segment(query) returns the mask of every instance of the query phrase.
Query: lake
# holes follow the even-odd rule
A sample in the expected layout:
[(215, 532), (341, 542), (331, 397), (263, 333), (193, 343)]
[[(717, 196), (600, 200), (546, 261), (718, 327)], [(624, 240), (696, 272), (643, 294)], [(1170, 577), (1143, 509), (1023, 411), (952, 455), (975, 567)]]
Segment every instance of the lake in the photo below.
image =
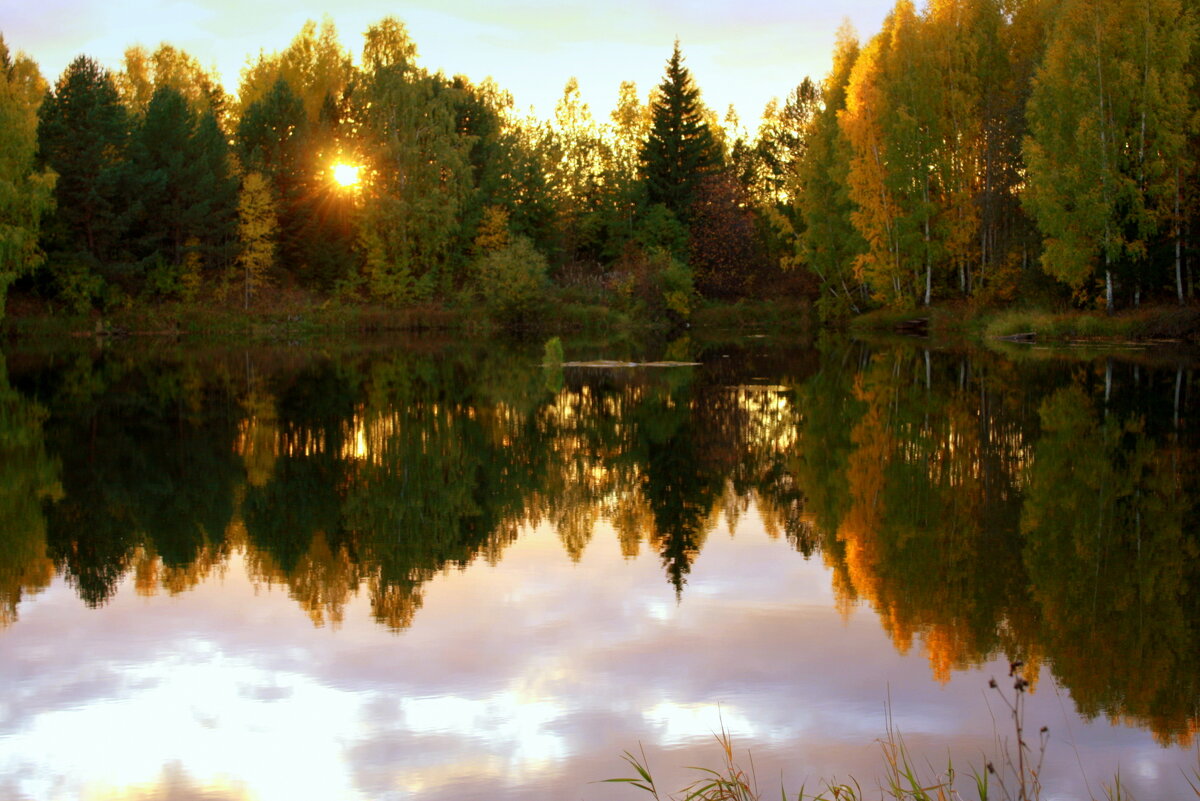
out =
[(1139, 799), (1194, 798), (1200, 713), (1200, 386), (1189, 354), (1160, 350), (933, 350), (920, 340), (868, 343), (826, 337), (816, 344), (750, 336), (724, 341), (567, 343), (567, 359), (674, 360), (675, 366), (542, 366), (542, 343), (453, 343), (429, 337), (368, 343), (241, 348), (131, 340), (7, 350), (0, 381), (0, 799), (337, 801), (412, 799), (639, 799), (637, 789), (599, 780), (632, 775), (622, 752), (644, 753), (662, 791), (677, 791), (698, 775), (687, 766), (720, 767), (722, 730), (767, 799), (854, 778), (875, 798), (889, 727), (929, 776), (955, 765), (966, 798), (970, 772), (1017, 754), (1009, 703), (1017, 702), (1047, 799), (1100, 798), (1116, 778)]

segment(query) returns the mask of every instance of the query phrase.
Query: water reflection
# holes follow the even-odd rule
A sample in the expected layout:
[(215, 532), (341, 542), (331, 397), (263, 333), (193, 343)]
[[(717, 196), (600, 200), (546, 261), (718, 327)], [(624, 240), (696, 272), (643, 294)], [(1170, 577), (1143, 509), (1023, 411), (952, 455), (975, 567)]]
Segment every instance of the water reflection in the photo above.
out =
[[(1015, 362), (998, 357), (831, 342), (822, 351), (708, 353), (703, 367), (662, 370), (570, 368), (548, 377), (531, 351), (401, 348), (330, 356), (258, 353), (140, 357), (110, 353), (24, 358), (10, 376), (0, 373), (0, 625), (13, 627), (21, 600), (49, 585), (57, 569), (87, 606), (104, 606), (126, 581), (141, 595), (184, 593), (237, 563), (263, 588), (283, 588), (316, 625), (344, 626), (358, 603), (380, 624), (399, 633), (414, 625), (432, 580), (475, 564), (498, 565), (525, 530), (551, 529), (565, 558), (578, 564), (602, 534), (627, 558), (652, 556), (677, 600), (694, 591), (710, 541), (755, 514), (766, 532), (827, 566), (841, 610), (869, 604), (898, 653), (920, 650), (938, 682), (1001, 656), (1046, 666), (1086, 716), (1105, 716), (1148, 728), (1164, 743), (1189, 744), (1199, 718), (1200, 541), (1196, 537), (1196, 432), (1190, 425), (1195, 388), (1190, 370), (1148, 361)], [(533, 727), (504, 735), (553, 760), (563, 749), (547, 728), (563, 711), (501, 694), (467, 698), (451, 695), (407, 700), (397, 713), (419, 732), (425, 720), (466, 733), (494, 720)], [(645, 713), (667, 730), (690, 719), (692, 702), (664, 699)]]
[(43, 431), (46, 409), (15, 392), (9, 384), (4, 360), (0, 356), (0, 629), (15, 622), (17, 606), (26, 595), (34, 594), (48, 586), (54, 575), (54, 564), (47, 554), (46, 520), (43, 508), (44, 502), (62, 499), (59, 462), (47, 454)]

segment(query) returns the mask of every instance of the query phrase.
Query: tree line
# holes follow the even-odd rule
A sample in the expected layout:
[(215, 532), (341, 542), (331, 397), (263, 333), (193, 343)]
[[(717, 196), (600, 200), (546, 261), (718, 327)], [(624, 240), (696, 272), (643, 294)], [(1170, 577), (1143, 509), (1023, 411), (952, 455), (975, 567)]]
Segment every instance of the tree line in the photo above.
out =
[[(1000, 304), (1032, 295), (1109, 309), (1191, 296), (1199, 201), (1194, 0), (929, 0), (924, 8), (898, 0), (879, 32), (862, 43), (844, 26), (825, 80), (804, 79), (782, 100), (769, 103), (755, 132), (705, 106), (677, 41), (659, 83), (644, 99), (632, 82), (623, 83), (609, 118), (598, 121), (570, 79), (549, 120), (523, 116), (500, 86), (425, 70), (403, 22), (389, 17), (368, 28), (357, 64), (329, 22), (306, 24), (287, 48), (250, 61), (233, 96), (192, 56), (166, 43), (152, 52), (131, 46), (114, 72), (81, 55), (49, 87), (33, 61), (0, 43), (0, 286), (13, 284), (79, 311), (117, 307), (148, 298), (225, 299), (247, 306), (290, 289), (386, 305), (484, 303), (501, 320), (520, 321), (555, 287), (566, 297), (598, 300), (654, 319), (685, 319), (697, 301), (795, 293), (815, 299), (824, 318), (836, 318), (882, 305), (904, 307), (958, 299)], [(337, 163), (359, 178), (333, 179)]]

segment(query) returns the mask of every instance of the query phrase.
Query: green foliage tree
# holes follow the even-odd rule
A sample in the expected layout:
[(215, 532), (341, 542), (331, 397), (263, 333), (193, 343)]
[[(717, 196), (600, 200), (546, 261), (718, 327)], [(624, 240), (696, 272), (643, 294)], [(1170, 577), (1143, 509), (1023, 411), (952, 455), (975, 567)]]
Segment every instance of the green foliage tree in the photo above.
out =
[(306, 237), (311, 221), (311, 191), (313, 180), (310, 157), (311, 127), (301, 99), (284, 78), (279, 77), (262, 98), (250, 104), (239, 121), (236, 134), (238, 154), (244, 170), (259, 173), (271, 183), (279, 218), (278, 247), (281, 262), (290, 270), (300, 273), (304, 270), (309, 254)]
[(211, 110), (198, 116), (189, 106), (184, 96), (171, 87), (156, 88), (131, 142), (128, 168), (136, 190), (133, 208), (136, 255), (146, 264), (168, 273), (169, 280), (160, 283), (166, 287), (176, 286), (188, 257), (216, 262), (236, 207), (236, 184), (228, 169), (227, 148)]
[(80, 56), (70, 63), (38, 110), (38, 165), (52, 169), (59, 176), (55, 185), (56, 211), (51, 239), (52, 249), (63, 254), (81, 255), (95, 262), (105, 262), (116, 257), (125, 225), (121, 180), (129, 129), (127, 111), (121, 103), (111, 75), (90, 58)]
[(681, 220), (687, 223), (700, 177), (721, 165), (722, 157), (706, 118), (699, 91), (683, 61), (683, 56), (677, 40), (665, 71), (665, 75), (650, 103), (651, 126), (640, 155), (641, 167), (648, 203), (653, 204), (661, 203)]
[(1188, 104), (1187, 59), (1194, 31), (1178, 0), (1065, 0), (1054, 19), (1043, 64), (1037, 72), (1028, 109), (1029, 135), (1025, 142), (1029, 187), (1024, 199), (1046, 238), (1041, 265), (1047, 273), (1086, 293), (1093, 275), (1103, 274), (1105, 306), (1110, 313), (1114, 310), (1115, 270), (1124, 265), (1135, 293), (1143, 285), (1151, 238), (1168, 224), (1175, 204), (1179, 174), (1192, 113)]
[(856, 207), (849, 196), (850, 146), (837, 120), (845, 108), (847, 86), (860, 50), (852, 30), (845, 26), (839, 30), (832, 70), (822, 86), (823, 107), (813, 118), (807, 138), (807, 147), (796, 168), (798, 195), (793, 201), (802, 224), (797, 261), (813, 272), (820, 280), (818, 308), (823, 318), (834, 319), (859, 310), (859, 283), (855, 280), (853, 265), (865, 248), (865, 243), (853, 222), (852, 215)]
[(37, 143), (37, 114), (46, 86), (35, 63), (23, 54), (12, 55), (0, 35), (0, 320), (4, 314), (4, 304), (9, 284), (41, 265), (44, 257), (39, 241), (43, 217), (52, 209), (55, 174), (47, 169), (36, 169), (35, 154)]
[(788, 94), (782, 105), (776, 98), (770, 101), (764, 111), (753, 147), (748, 148), (748, 158), (742, 179), (758, 208), (782, 210), (786, 215), (798, 200), (801, 189), (797, 174), (798, 165), (804, 160), (809, 146), (809, 137), (817, 114), (821, 111), (823, 104), (821, 87), (807, 77)]
[(548, 266), (545, 258), (527, 237), (517, 236), (506, 245), (481, 256), (475, 264), (476, 282), (489, 313), (504, 326), (517, 327), (528, 323), (530, 317), (545, 300)]
[(440, 75), (430, 75), (416, 64), (417, 50), (402, 22), (388, 17), (367, 31), (363, 55), (363, 85), (359, 92), (364, 154), (368, 162), (369, 178), (360, 225), (360, 240), (367, 257), (368, 282), (378, 294), (394, 302), (408, 302), (446, 295), (461, 279), (455, 270), (462, 265), (460, 216), (471, 194), (470, 140), (459, 133), (456, 107), (461, 94)]

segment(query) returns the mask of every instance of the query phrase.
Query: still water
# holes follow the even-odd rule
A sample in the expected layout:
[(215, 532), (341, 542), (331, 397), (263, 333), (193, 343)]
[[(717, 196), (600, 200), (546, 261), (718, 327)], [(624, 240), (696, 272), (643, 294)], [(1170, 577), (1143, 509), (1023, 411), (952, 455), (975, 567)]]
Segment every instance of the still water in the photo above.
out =
[(1197, 526), (1200, 385), (1186, 356), (1152, 351), (1098, 354), (950, 352), (913, 345), (824, 341), (817, 347), (752, 338), (715, 345), (681, 341), (652, 353), (628, 344), (567, 346), (567, 358), (670, 358), (696, 366), (543, 368), (541, 346), (462, 346), (424, 340), (354, 348), (213, 350), (127, 343), (63, 351), (8, 353), (0, 377), (0, 798), (118, 800), (634, 799), (635, 789), (597, 781), (631, 774), (620, 754), (642, 748), (662, 789), (674, 792), (694, 778), (687, 765), (717, 766), (722, 728), (767, 798), (853, 777), (870, 792), (885, 767), (878, 741), (892, 725), (921, 766), (976, 768), (1014, 752), (1010, 660), (1024, 661), (1026, 732), (1048, 727), (1042, 772), (1045, 799), (1101, 798), (1116, 776), (1139, 799), (1193, 798), (1200, 699), (1200, 530)]

